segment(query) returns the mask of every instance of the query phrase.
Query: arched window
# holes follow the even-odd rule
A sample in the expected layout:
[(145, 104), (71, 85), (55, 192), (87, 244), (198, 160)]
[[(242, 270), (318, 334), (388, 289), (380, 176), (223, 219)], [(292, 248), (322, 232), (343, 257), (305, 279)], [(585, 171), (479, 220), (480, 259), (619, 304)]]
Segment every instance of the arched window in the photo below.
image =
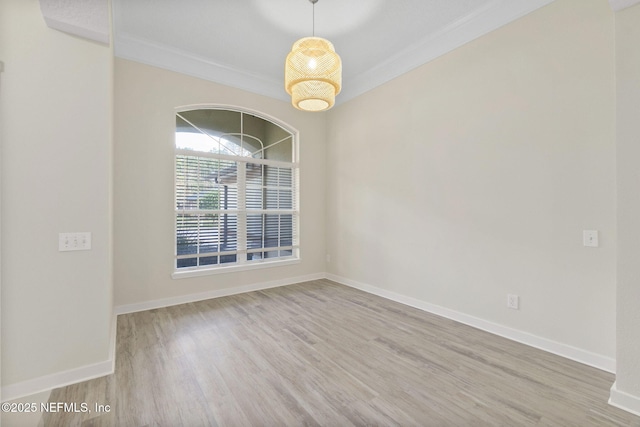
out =
[(277, 123), (256, 113), (226, 108), (181, 109), (176, 115), (175, 148), (175, 209), (176, 221), (175, 276), (203, 274), (222, 270), (248, 268), (299, 260), (299, 234), (297, 140), (296, 133)]

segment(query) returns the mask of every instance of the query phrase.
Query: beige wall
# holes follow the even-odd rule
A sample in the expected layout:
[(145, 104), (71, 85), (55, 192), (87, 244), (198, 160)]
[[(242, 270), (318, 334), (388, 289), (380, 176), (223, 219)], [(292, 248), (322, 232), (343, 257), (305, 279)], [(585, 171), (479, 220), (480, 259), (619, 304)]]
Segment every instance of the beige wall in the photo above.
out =
[[(2, 156), (2, 391), (41, 377), (107, 361), (112, 311), (112, 295), (110, 253), (110, 180), (112, 52), (109, 48), (46, 28), (37, 0), (1, 0), (0, 5), (0, 59), (5, 63), (0, 98)], [(88, 251), (58, 252), (58, 232), (88, 231), (92, 233), (92, 249)]]
[[(117, 306), (132, 304), (207, 292), (322, 273), (324, 269), (325, 232), (324, 228), (325, 116), (299, 112), (286, 103), (195, 78), (117, 58), (115, 69), (114, 234), (115, 298)], [(172, 280), (174, 244), (174, 152), (175, 108), (193, 104), (227, 104), (258, 111), (282, 121), (300, 132), (301, 197), (301, 263), (295, 265)]]
[[(616, 243), (615, 208), (614, 82), (613, 15), (605, 0), (560, 0), (328, 112), (327, 194), (328, 272), (337, 276), (399, 294), (591, 353), (612, 361), (615, 356), (615, 265)], [(583, 229), (600, 230), (600, 248), (582, 247)], [(521, 310), (506, 309), (506, 294), (520, 295)]]
[(626, 402), (640, 415), (640, 217), (640, 4), (616, 13), (616, 30), (617, 114), (617, 156), (618, 234), (617, 305), (617, 354), (618, 368), (616, 378), (616, 389), (623, 394), (612, 394), (612, 398), (618, 403), (624, 403), (624, 394), (635, 396)]

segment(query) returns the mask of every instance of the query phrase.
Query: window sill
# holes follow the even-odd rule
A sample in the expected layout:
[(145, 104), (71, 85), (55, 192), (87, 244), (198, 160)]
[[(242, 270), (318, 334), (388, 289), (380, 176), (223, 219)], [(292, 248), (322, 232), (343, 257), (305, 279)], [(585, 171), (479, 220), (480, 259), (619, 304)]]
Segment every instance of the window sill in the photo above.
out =
[(191, 269), (187, 268), (172, 272), (172, 279), (179, 279), (228, 273), (244, 271), (283, 266), (301, 263), (299, 258), (288, 259), (271, 261), (256, 261), (240, 265), (233, 265), (222, 267)]

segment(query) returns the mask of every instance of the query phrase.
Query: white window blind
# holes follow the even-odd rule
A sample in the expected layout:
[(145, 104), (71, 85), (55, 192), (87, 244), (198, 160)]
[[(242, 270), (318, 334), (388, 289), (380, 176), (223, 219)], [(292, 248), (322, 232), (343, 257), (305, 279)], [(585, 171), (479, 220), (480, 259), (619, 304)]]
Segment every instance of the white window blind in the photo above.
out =
[[(229, 116), (229, 110), (191, 110), (177, 114), (175, 171), (176, 227), (175, 271), (214, 269), (225, 266), (259, 264), (299, 257), (298, 171), (295, 156), (294, 134), (267, 120), (241, 112)], [(247, 134), (250, 127), (254, 134)], [(229, 129), (238, 130), (230, 134)]]

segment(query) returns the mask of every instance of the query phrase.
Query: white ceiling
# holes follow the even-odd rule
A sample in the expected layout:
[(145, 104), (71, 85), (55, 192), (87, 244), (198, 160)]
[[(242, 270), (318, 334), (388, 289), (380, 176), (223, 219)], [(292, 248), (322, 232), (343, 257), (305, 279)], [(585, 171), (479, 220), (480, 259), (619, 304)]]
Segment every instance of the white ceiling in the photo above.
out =
[[(279, 99), (288, 99), (283, 85), (284, 61), (294, 41), (312, 33), (312, 4), (307, 0), (113, 0), (113, 39), (116, 56), (172, 70)], [(315, 35), (329, 39), (334, 45), (343, 62), (343, 89), (336, 102), (344, 102), (553, 1), (548, 0), (319, 0), (315, 7)]]

